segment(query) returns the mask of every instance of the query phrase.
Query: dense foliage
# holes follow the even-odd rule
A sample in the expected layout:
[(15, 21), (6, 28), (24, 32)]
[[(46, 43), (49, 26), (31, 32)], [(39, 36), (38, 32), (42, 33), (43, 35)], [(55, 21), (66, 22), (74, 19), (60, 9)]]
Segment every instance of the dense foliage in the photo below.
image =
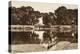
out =
[(73, 25), (71, 24), (77, 25), (78, 23), (77, 24), (78, 18), (78, 9), (67, 9), (66, 7), (62, 6), (56, 9), (54, 13), (51, 12), (47, 13), (42, 13), (39, 11), (35, 11), (34, 8), (30, 7), (32, 6), (28, 6), (26, 7), (23, 6), (18, 8), (14, 7), (9, 7), (9, 11), (11, 11), (10, 15), (11, 13), (11, 18), (10, 16), (11, 20), (11, 24), (14, 25), (19, 25), (17, 24), (22, 25), (33, 25), (39, 22), (38, 19), (38, 18), (43, 17), (43, 23), (46, 25)]

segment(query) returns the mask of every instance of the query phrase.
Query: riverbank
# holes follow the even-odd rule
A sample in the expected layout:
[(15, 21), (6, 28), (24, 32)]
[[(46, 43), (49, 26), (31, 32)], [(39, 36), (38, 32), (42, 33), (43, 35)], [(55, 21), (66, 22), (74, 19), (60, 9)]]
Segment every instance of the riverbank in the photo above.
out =
[(60, 42), (54, 46), (53, 45), (50, 49), (46, 50), (48, 49), (44, 47), (40, 44), (23, 44), (11, 45), (11, 50), (13, 53), (22, 52), (36, 52), (49, 51), (62, 50), (67, 50), (78, 49), (78, 44), (76, 43), (71, 43), (66, 41), (62, 41)]

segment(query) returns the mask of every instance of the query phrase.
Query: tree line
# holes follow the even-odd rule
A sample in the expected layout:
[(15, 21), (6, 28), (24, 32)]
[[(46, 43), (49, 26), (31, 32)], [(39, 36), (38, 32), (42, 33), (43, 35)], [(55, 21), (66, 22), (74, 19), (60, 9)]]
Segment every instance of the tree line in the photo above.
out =
[(9, 18), (11, 22), (11, 25), (34, 25), (39, 22), (38, 19), (38, 18), (43, 17), (43, 24), (46, 25), (77, 25), (78, 23), (78, 9), (68, 9), (64, 6), (59, 7), (53, 12), (55, 13), (51, 12), (47, 13), (43, 13), (39, 11), (35, 11), (34, 8), (33, 8), (30, 6), (24, 7), (26, 6), (23, 6), (18, 8), (14, 7), (9, 7), (9, 11), (10, 17)]

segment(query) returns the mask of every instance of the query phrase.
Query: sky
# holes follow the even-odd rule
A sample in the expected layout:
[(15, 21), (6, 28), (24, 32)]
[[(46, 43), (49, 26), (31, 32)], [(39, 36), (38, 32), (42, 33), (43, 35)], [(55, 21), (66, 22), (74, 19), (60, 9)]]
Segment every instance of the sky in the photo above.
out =
[(44, 13), (48, 12), (46, 13), (50, 12), (54, 12), (54, 9), (55, 11), (58, 7), (63, 6), (64, 6), (68, 9), (77, 9), (79, 7), (76, 5), (67, 4), (63, 4), (51, 3), (45, 3), (33, 2), (28, 2), (24, 1), (26, 2), (22, 1), (12, 1), (12, 6), (17, 7), (25, 6), (29, 6), (33, 7), (35, 11), (39, 11)]

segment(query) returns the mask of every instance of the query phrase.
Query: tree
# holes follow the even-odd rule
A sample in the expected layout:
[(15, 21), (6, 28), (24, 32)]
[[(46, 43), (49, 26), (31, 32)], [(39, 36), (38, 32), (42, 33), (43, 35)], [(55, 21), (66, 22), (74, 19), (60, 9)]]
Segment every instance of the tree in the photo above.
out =
[(67, 10), (67, 8), (63, 6), (60, 7), (55, 10), (55, 13), (57, 17), (57, 24), (62, 25), (60, 24), (65, 24), (66, 20), (65, 18)]
[(57, 17), (57, 24), (62, 25), (73, 25), (71, 24), (77, 25), (77, 23), (78, 19), (77, 21), (78, 15), (78, 10), (76, 9), (67, 9), (66, 7), (63, 6), (59, 7), (56, 11), (55, 9), (55, 13)]
[(55, 14), (51, 12), (49, 12), (50, 24), (53, 25), (57, 24), (56, 21), (57, 23), (56, 19)]
[(50, 21), (50, 19), (48, 13), (44, 13), (43, 18), (43, 24), (48, 25), (49, 25)]

